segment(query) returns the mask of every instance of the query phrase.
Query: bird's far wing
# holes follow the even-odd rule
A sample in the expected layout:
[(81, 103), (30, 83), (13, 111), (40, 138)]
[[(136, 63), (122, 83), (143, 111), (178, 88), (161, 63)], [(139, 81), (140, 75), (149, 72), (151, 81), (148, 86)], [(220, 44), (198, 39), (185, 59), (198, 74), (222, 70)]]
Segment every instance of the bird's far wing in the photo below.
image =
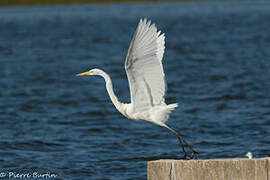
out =
[(141, 19), (129, 47), (128, 52), (125, 63), (125, 67), (129, 83), (131, 100), (135, 112), (141, 112), (150, 108), (156, 105), (164, 103), (164, 98), (166, 86), (162, 62), (165, 46), (165, 38), (164, 34), (160, 34), (154, 24), (151, 25), (151, 21), (143, 20)]

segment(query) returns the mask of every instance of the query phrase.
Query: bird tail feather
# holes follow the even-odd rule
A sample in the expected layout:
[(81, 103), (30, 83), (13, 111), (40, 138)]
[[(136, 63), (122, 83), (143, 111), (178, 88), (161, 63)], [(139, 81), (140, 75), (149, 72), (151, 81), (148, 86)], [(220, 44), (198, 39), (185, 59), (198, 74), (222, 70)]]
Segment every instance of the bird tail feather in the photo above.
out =
[(151, 118), (151, 122), (152, 122), (158, 125), (166, 127), (164, 125), (169, 118), (170, 115), (173, 110), (177, 107), (178, 107), (178, 104), (176, 103), (173, 104), (171, 104), (164, 106), (162, 106), (156, 109), (151, 113), (152, 117)]
[(174, 109), (178, 107), (178, 103), (173, 103), (175, 104), (169, 104), (167, 107), (169, 111), (173, 111)]

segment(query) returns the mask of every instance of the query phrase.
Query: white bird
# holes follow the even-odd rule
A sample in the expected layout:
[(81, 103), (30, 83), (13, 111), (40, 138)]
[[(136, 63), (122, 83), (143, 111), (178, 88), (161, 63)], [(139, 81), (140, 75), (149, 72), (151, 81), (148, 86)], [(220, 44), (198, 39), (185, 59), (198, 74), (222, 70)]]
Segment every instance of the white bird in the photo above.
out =
[[(167, 105), (164, 98), (166, 89), (166, 85), (162, 62), (165, 46), (165, 35), (160, 33), (162, 32), (157, 30), (155, 24), (151, 24), (151, 21), (144, 20), (140, 19), (138, 26), (129, 47), (125, 63), (125, 68), (129, 84), (130, 91), (131, 103), (128, 104), (120, 102), (114, 93), (111, 79), (109, 75), (102, 70), (98, 69), (92, 69), (83, 73), (77, 74), (77, 76), (90, 75), (97, 75), (101, 76), (105, 79), (107, 91), (112, 102), (118, 111), (126, 117), (135, 120), (142, 120), (150, 122), (166, 128), (173, 132), (178, 137), (179, 141), (182, 146), (182, 150), (184, 154), (184, 159), (188, 158), (193, 158), (198, 153), (191, 148), (180, 134), (173, 129), (167, 126), (165, 123), (169, 118), (170, 113), (179, 105), (176, 103)], [(191, 156), (188, 157), (184, 147), (188, 147), (192, 152)]]
[(253, 157), (252, 153), (251, 152), (248, 152), (244, 155), (247, 157), (249, 158), (247, 159), (252, 159)]

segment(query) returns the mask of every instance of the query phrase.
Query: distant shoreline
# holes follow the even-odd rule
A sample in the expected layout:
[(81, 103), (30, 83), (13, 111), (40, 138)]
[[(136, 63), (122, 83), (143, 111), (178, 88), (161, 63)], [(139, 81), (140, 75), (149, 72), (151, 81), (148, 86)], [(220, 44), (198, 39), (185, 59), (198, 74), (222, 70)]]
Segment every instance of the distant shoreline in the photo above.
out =
[[(139, 2), (196, 2), (215, 1), (223, 1), (224, 3), (224, 0), (168, 0), (170, 1), (162, 0), (0, 0), (0, 7), (3, 6), (26, 6), (45, 5), (55, 5), (74, 4), (79, 4), (98, 3), (120, 3)], [(242, 0), (237, 0), (240, 1), (244, 1)], [(228, 1), (232, 1), (234, 0), (230, 0)]]

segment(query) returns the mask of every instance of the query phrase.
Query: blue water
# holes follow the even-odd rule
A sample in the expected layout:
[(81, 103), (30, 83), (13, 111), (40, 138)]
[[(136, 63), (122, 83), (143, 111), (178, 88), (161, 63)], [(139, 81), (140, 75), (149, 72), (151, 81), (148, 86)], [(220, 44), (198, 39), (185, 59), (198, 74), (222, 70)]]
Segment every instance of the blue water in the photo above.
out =
[(115, 91), (121, 101), (129, 102), (129, 90), (124, 68), (124, 61), (129, 43), (140, 17), (148, 17), (166, 34), (166, 50), (163, 61), (168, 87), (166, 103), (179, 103), (179, 108), (174, 111), (167, 124), (181, 132), (199, 154), (198, 159), (242, 157), (250, 150), (256, 158), (270, 155), (270, 2), (238, 2), (236, 3), (189, 3), (105, 4), (34, 7), (14, 7), (0, 8), (0, 174), (12, 172), (22, 173), (57, 173), (57, 179), (146, 179), (147, 161), (167, 158), (180, 158), (182, 154), (176, 137), (166, 129), (149, 123), (129, 120), (122, 116), (113, 106), (106, 92), (103, 79), (96, 77), (76, 77), (75, 74), (97, 67), (104, 69), (113, 79)]

